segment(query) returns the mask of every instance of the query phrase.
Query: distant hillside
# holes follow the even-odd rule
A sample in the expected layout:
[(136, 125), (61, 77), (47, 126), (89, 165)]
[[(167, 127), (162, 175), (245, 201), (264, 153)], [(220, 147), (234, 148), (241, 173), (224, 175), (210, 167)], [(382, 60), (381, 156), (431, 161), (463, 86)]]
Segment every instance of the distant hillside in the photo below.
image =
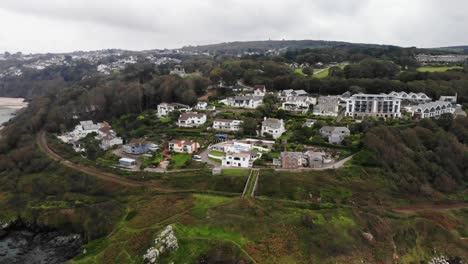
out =
[(448, 46), (450, 47), (446, 47), (434, 48), (437, 50), (449, 51), (450, 52), (464, 53), (468, 54), (468, 46)]
[(251, 52), (264, 52), (270, 50), (301, 49), (308, 48), (338, 47), (352, 47), (361, 48), (390, 47), (390, 45), (364, 44), (358, 43), (353, 43), (337, 41), (311, 40), (269, 40), (267, 41), (256, 41), (234, 42), (228, 42), (216, 44), (193, 46), (186, 46), (182, 48), (183, 51), (198, 52), (209, 52), (228, 53)]

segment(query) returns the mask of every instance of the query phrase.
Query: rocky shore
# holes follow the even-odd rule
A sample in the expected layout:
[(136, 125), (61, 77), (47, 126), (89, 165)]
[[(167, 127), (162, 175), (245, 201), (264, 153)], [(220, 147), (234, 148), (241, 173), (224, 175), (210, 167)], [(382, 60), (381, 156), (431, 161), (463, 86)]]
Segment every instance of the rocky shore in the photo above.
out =
[(12, 263), (10, 264), (23, 263), (52, 264), (63, 263), (79, 254), (83, 251), (83, 241), (80, 235), (74, 234), (68, 234), (54, 230), (50, 228), (24, 223), (19, 221), (9, 224), (0, 224), (0, 263)]

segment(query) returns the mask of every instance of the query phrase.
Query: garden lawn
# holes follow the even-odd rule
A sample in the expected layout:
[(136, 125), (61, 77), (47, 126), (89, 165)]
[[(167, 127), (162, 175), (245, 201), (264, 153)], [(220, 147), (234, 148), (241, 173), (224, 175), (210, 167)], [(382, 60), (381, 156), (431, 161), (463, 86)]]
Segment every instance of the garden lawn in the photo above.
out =
[(214, 151), (210, 151), (209, 154), (215, 156), (220, 157), (224, 157), (225, 155), (226, 154), (220, 151), (218, 151), (212, 150)]
[(173, 154), (171, 158), (171, 166), (172, 164), (174, 169), (175, 169), (184, 167), (191, 159), (191, 155), (187, 154)]

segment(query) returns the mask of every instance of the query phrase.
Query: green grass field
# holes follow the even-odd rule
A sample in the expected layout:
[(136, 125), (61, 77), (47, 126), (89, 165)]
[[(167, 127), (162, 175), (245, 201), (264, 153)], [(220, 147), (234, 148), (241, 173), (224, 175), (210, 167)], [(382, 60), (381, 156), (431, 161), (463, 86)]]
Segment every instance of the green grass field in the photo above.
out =
[(444, 66), (436, 67), (428, 66), (426, 67), (421, 67), (417, 69), (417, 71), (422, 72), (444, 72), (450, 70), (459, 69), (463, 69), (463, 67), (459, 66)]
[(222, 175), (227, 176), (248, 176), (249, 172), (249, 170), (245, 169), (223, 169), (222, 171)]
[(191, 159), (191, 155), (187, 154), (173, 154), (171, 158), (171, 166), (172, 164), (174, 169), (179, 168), (181, 168), (188, 163)]

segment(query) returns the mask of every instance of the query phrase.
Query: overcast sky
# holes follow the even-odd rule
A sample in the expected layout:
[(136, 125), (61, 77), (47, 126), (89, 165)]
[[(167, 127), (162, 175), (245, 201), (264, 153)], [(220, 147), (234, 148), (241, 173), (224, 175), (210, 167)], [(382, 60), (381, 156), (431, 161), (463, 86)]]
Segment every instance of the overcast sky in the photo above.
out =
[(45, 52), (59, 52), (116, 48), (138, 50), (160, 48), (177, 48), (187, 45), (197, 45), (242, 40), (293, 39), (315, 39), (425, 47), (432, 47), (468, 44), (468, 0), (280, 0), (108, 0), (0, 0), (0, 51)]

